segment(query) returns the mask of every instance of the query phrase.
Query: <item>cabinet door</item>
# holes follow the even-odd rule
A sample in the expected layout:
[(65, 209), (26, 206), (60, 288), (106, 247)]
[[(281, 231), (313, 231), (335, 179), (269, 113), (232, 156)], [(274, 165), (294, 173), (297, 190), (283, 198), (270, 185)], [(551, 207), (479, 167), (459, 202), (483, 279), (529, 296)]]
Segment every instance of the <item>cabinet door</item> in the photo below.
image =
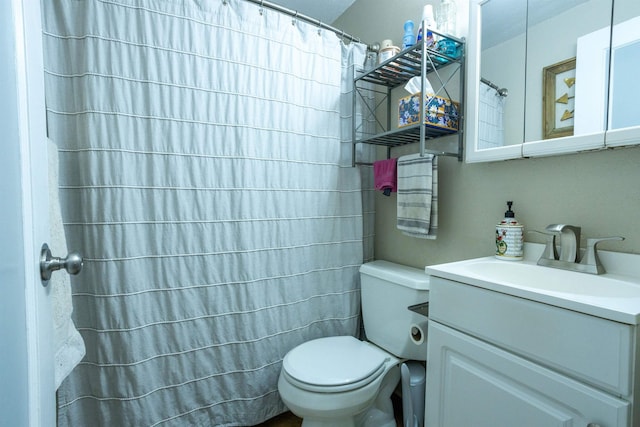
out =
[[(465, 162), (470, 163), (512, 159), (522, 157), (524, 105), (526, 39), (524, 31), (526, 19), (526, 1), (510, 2), (507, 8), (502, 0), (472, 0), (469, 4), (469, 34), (467, 45), (466, 103), (465, 134)], [(519, 30), (515, 24), (511, 26), (507, 36), (500, 22), (509, 21), (522, 24)], [(508, 8), (509, 17), (505, 18), (502, 13)]]
[[(528, 0), (527, 44), (526, 101), (524, 127), (525, 131), (523, 156), (544, 156), (576, 152), (604, 147), (604, 138), (606, 109), (607, 73), (597, 73), (593, 68), (586, 65), (606, 57), (610, 39), (610, 25), (613, 5), (611, 0), (595, 0), (555, 2), (550, 3), (544, 0)], [(599, 98), (600, 102), (594, 102), (594, 98)]]
[[(637, 75), (640, 64), (640, 3), (636, 0), (616, 0), (614, 7), (614, 12), (612, 34), (612, 42), (609, 91), (609, 102), (606, 141), (608, 147), (631, 145), (636, 145), (640, 143), (640, 116), (637, 112), (637, 101), (640, 96), (640, 87), (637, 83)], [(601, 61), (597, 66), (605, 70), (608, 64)]]
[(523, 359), (503, 350), (430, 320), (428, 350), (425, 423), (426, 427), (453, 427), (466, 426), (483, 427), (516, 426), (522, 427), (585, 426), (591, 423), (609, 427), (628, 426), (630, 406), (628, 402), (621, 400)]

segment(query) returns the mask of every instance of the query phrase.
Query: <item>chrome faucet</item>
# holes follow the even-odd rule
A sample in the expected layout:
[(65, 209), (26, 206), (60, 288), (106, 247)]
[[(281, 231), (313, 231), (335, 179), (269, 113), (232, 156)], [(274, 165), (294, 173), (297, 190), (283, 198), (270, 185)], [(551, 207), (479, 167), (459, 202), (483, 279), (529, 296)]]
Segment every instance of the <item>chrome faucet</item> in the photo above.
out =
[(616, 237), (594, 238), (587, 238), (587, 246), (584, 254), (580, 262), (580, 265), (584, 265), (589, 271), (584, 271), (593, 274), (602, 274), (606, 272), (599, 259), (597, 249), (597, 244), (602, 241), (623, 241), (625, 237), (614, 236)]
[(546, 232), (556, 233), (560, 233), (560, 246), (561, 248), (559, 256), (555, 258), (564, 261), (574, 263), (579, 261), (580, 238), (581, 228), (576, 226), (561, 224), (551, 224), (546, 227)]
[[(537, 232), (547, 236), (545, 249), (537, 263), (538, 265), (593, 274), (602, 274), (606, 272), (600, 261), (597, 251), (597, 243), (604, 241), (623, 241), (624, 237), (587, 238), (587, 246), (582, 256), (580, 256), (580, 238), (581, 228), (576, 226), (561, 224), (552, 224), (547, 226), (545, 232)], [(556, 238), (559, 233), (560, 237), (560, 253), (558, 254), (556, 243)]]

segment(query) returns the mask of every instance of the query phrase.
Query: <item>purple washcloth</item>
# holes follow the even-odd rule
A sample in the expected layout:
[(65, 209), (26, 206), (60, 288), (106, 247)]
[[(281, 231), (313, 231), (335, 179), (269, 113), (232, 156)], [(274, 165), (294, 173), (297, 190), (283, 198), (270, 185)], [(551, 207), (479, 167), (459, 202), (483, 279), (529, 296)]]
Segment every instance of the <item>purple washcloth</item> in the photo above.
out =
[(374, 180), (374, 189), (383, 191), (386, 196), (390, 195), (390, 192), (397, 192), (397, 173), (396, 169), (397, 161), (398, 160), (395, 158), (385, 160), (377, 161), (373, 162)]

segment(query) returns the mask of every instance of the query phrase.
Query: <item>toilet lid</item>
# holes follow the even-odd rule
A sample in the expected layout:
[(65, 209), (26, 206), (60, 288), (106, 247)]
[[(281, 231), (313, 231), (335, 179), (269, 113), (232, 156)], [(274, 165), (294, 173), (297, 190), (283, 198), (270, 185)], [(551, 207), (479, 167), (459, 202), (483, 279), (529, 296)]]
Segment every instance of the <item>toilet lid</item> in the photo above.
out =
[(319, 387), (338, 388), (343, 391), (364, 386), (379, 376), (384, 369), (384, 364), (389, 358), (387, 353), (375, 347), (350, 336), (341, 336), (316, 339), (302, 344), (290, 351), (283, 360), (283, 368), (286, 374), (297, 382), (311, 386), (315, 389)]

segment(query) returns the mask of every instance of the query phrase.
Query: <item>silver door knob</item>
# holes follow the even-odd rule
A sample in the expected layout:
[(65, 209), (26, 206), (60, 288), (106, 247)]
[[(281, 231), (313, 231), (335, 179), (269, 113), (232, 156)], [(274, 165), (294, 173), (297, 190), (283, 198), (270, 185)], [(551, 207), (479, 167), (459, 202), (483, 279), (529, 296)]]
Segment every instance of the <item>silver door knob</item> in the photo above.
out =
[(47, 244), (45, 242), (41, 248), (40, 265), (40, 270), (43, 286), (47, 286), (53, 272), (64, 268), (70, 275), (77, 275), (82, 270), (83, 264), (83, 258), (78, 252), (71, 252), (65, 258), (53, 257)]

